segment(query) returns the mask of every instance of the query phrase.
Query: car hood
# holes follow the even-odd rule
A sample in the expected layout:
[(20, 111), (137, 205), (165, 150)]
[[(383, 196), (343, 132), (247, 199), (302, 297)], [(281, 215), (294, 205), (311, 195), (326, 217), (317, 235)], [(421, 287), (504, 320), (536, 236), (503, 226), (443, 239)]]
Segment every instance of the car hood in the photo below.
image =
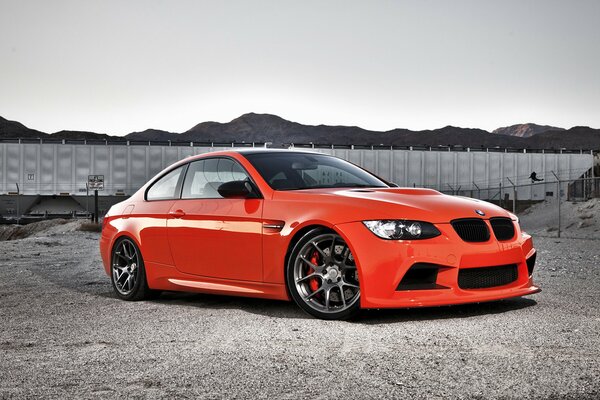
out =
[(352, 220), (379, 219), (410, 219), (426, 221), (434, 223), (447, 223), (455, 219), (464, 218), (513, 217), (509, 212), (493, 204), (479, 200), (465, 197), (445, 195), (435, 190), (418, 188), (359, 188), (355, 189), (314, 189), (283, 192), (278, 192), (287, 196), (292, 196), (299, 200), (311, 200), (320, 206), (335, 205), (337, 214), (352, 215)]

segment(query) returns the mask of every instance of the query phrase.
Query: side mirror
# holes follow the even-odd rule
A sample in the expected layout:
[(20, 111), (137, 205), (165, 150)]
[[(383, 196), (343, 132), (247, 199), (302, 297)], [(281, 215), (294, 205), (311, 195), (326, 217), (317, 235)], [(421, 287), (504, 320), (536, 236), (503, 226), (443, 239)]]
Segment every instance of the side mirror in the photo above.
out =
[(220, 185), (217, 190), (220, 195), (224, 198), (249, 198), (256, 197), (254, 190), (250, 182), (243, 180), (245, 181), (234, 181), (226, 182)]

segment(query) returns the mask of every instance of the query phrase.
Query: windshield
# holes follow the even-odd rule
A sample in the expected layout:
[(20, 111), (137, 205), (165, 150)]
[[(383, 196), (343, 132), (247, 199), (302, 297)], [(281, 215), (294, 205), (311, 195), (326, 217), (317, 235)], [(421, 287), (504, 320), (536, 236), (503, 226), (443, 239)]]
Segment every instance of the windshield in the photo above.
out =
[(257, 170), (268, 184), (275, 190), (293, 190), (323, 188), (361, 187), (389, 187), (386, 183), (364, 170), (350, 163), (336, 157), (318, 154), (274, 152), (274, 153), (243, 154)]

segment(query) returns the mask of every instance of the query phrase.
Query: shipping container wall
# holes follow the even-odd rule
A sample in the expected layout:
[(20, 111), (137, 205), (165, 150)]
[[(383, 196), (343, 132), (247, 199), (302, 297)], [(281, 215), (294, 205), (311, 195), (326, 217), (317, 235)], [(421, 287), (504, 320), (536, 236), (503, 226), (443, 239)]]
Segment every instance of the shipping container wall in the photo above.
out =
[[(563, 180), (575, 180), (593, 166), (593, 154), (519, 153), (496, 152), (392, 150), (378, 149), (338, 149), (313, 149), (315, 151), (340, 157), (356, 164), (391, 182), (407, 187), (426, 187), (446, 192), (466, 194), (477, 192), (477, 198), (496, 199), (507, 195), (512, 199), (514, 183), (518, 200), (542, 200), (550, 192), (556, 191), (556, 179), (553, 172)], [(105, 189), (100, 195), (131, 194), (167, 166), (188, 156), (231, 148), (219, 147), (132, 145), (101, 145), (42, 143), (0, 143), (0, 194), (16, 192), (31, 195), (69, 194), (73, 195), (86, 193), (87, 175), (105, 175)], [(543, 182), (532, 187), (529, 176), (534, 171)]]

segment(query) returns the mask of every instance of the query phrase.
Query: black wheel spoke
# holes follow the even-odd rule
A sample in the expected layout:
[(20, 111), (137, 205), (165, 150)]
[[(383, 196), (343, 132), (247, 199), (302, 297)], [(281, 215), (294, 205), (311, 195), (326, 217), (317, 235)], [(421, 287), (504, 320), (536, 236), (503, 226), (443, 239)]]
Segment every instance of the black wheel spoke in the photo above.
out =
[(334, 235), (332, 235), (332, 241), (329, 250), (329, 254), (332, 261), (334, 257), (335, 248), (336, 236)]
[(322, 276), (320, 274), (316, 273), (312, 273), (308, 275), (297, 279), (295, 283), (299, 283), (304, 282), (313, 278), (322, 278)]
[(307, 265), (315, 270), (316, 270), (321, 266), (314, 264), (314, 263), (303, 256), (300, 256), (299, 259), (307, 264)]
[(346, 302), (343, 288), (341, 285), (339, 288), (341, 300), (343, 304), (344, 307), (346, 307)]
[(304, 298), (307, 300), (309, 300), (319, 293), (323, 291), (324, 290), (322, 287), (311, 293), (307, 296)]
[(311, 243), (315, 248), (321, 255), (324, 259), (328, 257), (327, 256), (325, 252), (318, 246), (316, 242), (313, 242)]
[(332, 287), (327, 288), (329, 289), (325, 289), (324, 296), (324, 298), (325, 308), (328, 309), (330, 308), (330, 300)]

